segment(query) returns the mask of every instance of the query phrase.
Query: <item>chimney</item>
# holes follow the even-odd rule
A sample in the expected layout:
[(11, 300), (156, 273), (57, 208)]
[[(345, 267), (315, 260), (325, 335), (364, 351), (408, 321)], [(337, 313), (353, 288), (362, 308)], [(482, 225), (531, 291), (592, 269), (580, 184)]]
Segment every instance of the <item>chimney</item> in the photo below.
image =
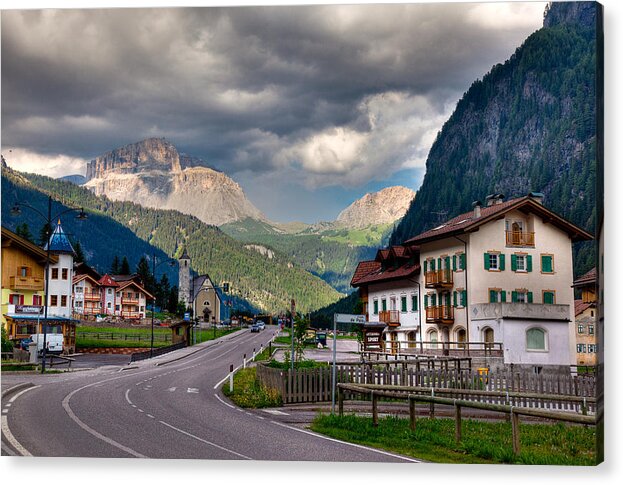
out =
[(493, 201), (493, 205), (495, 205), (503, 203), (504, 199), (504, 194), (498, 193), (499, 194), (495, 194)]
[(543, 193), (539, 192), (531, 192), (528, 194), (529, 198), (542, 205), (543, 203), (544, 197), (545, 197)]
[(489, 194), (491, 195), (487, 195), (485, 199), (485, 203), (486, 207), (488, 207), (494, 204), (495, 194)]
[(473, 202), (472, 205), (474, 209), (473, 217), (476, 219), (480, 217), (481, 217), (481, 208), (482, 204), (481, 201), (478, 200)]

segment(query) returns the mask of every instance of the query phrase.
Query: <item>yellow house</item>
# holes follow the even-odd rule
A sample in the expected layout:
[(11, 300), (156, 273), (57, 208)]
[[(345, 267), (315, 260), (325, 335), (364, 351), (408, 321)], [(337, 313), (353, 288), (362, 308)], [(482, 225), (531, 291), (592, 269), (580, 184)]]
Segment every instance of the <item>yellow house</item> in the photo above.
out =
[[(3, 227), (1, 229), (2, 256), (1, 266), (2, 270), (1, 281), (1, 321), (7, 332), (9, 339), (18, 341), (31, 335), (43, 332), (43, 308), (45, 293), (45, 267), (47, 254), (45, 250)], [(66, 351), (73, 352), (75, 347), (75, 324), (70, 319), (49, 316), (47, 333), (63, 333), (65, 344)], [(50, 264), (58, 264), (58, 256), (50, 253)]]

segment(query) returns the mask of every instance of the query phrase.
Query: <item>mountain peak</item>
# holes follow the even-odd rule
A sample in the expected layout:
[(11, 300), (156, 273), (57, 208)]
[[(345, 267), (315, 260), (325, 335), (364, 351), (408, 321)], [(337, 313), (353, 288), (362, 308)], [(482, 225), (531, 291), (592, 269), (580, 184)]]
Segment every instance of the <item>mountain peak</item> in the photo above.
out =
[(350, 227), (359, 228), (366, 227), (371, 225), (390, 224), (402, 218), (406, 212), (415, 195), (412, 190), (402, 186), (392, 186), (373, 193), (368, 193), (351, 204), (338, 215), (336, 222)]
[(559, 25), (578, 25), (582, 27), (591, 28), (595, 27), (597, 8), (597, 3), (593, 1), (566, 1), (562, 2), (549, 2), (545, 8), (543, 27), (551, 27)]

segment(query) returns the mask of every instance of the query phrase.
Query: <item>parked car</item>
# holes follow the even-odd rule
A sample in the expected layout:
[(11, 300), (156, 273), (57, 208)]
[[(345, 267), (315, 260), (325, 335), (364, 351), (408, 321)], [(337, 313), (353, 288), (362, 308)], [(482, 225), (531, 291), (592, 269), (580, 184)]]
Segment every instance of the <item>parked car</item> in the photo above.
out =
[(251, 332), (260, 332), (260, 326), (256, 323), (251, 326)]
[(20, 348), (23, 350), (28, 351), (29, 349), (29, 344), (34, 341), (33, 340), (32, 338), (28, 337), (29, 338), (25, 338), (20, 341)]
[(255, 323), (255, 325), (256, 325), (261, 329), (259, 330), (264, 330), (265, 328), (265, 323), (262, 321), (260, 320)]

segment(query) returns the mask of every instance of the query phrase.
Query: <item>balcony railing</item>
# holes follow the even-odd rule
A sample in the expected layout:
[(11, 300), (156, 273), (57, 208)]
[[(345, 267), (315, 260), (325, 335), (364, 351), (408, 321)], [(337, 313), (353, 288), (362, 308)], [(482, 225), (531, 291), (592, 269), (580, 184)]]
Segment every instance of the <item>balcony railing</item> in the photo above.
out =
[(124, 305), (130, 305), (128, 304), (138, 305), (139, 303), (139, 298), (135, 297), (122, 297), (121, 300), (121, 304)]
[(20, 290), (27, 290), (42, 291), (44, 288), (44, 279), (40, 277), (30, 276), (11, 276), (9, 283), (11, 289)]
[(400, 312), (396, 310), (388, 310), (384, 311), (379, 311), (379, 321), (385, 323), (390, 326), (400, 326)]
[(135, 318), (137, 319), (141, 317), (141, 315), (139, 312), (122, 311), (121, 310), (120, 315), (122, 318)]
[(509, 246), (534, 247), (535, 245), (534, 232), (512, 231), (506, 231), (506, 245)]
[(84, 292), (83, 295), (83, 299), (86, 301), (97, 301), (101, 300), (101, 295), (100, 293), (90, 292)]
[(425, 287), (428, 288), (453, 287), (453, 273), (450, 268), (436, 270), (425, 272)]
[(443, 323), (450, 324), (454, 323), (454, 309), (452, 306), (444, 305), (439, 305), (437, 306), (430, 306), (426, 308), (426, 319), (427, 323)]

